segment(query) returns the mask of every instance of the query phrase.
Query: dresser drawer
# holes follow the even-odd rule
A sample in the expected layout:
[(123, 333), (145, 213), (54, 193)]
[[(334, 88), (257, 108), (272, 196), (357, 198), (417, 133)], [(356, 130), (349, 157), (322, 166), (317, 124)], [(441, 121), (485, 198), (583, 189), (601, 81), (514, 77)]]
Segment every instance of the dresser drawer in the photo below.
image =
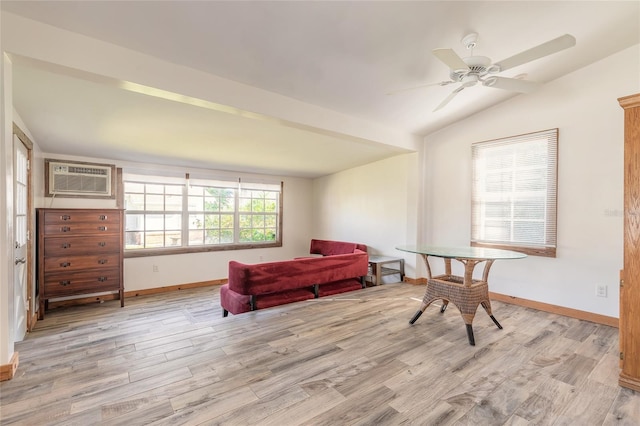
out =
[(113, 212), (101, 210), (92, 211), (90, 210), (80, 210), (76, 211), (72, 210), (65, 210), (61, 211), (53, 210), (44, 212), (44, 225), (69, 225), (81, 223), (113, 225), (119, 225), (120, 221), (120, 211), (113, 211)]
[(75, 236), (53, 237), (45, 238), (44, 243), (44, 256), (49, 257), (72, 256), (78, 255), (112, 253), (119, 253), (121, 249), (120, 234), (106, 234), (96, 237), (81, 237)]
[(118, 224), (98, 223), (86, 223), (78, 222), (71, 224), (72, 223), (48, 224), (44, 226), (44, 232), (46, 236), (61, 235), (84, 235), (107, 234), (120, 234), (120, 228)]
[(80, 272), (72, 274), (66, 273), (49, 273), (45, 274), (44, 283), (44, 294), (47, 299), (51, 298), (76, 295), (90, 293), (96, 293), (108, 291), (115, 291), (120, 289), (120, 270), (116, 268)]
[(44, 212), (43, 229), (44, 235), (63, 235), (117, 233), (121, 232), (120, 211), (115, 211), (69, 210), (52, 210)]
[(117, 252), (116, 254), (109, 254), (82, 256), (70, 256), (50, 257), (44, 258), (44, 266), (47, 273), (67, 271), (68, 272), (73, 272), (91, 269), (105, 269), (119, 267), (120, 261), (120, 256)]

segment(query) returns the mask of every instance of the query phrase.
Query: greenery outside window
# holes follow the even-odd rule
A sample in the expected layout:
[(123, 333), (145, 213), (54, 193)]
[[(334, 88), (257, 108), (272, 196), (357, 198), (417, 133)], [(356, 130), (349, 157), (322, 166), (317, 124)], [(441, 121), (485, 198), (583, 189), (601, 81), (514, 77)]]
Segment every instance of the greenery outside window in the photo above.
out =
[(553, 257), (556, 255), (557, 157), (558, 128), (544, 131), (473, 144), (472, 149), (472, 201), (471, 246), (478, 246), (511, 249), (534, 255)]
[(236, 188), (222, 184), (208, 184), (191, 184), (188, 188), (188, 213), (189, 217), (188, 230), (188, 246), (231, 244), (236, 243), (236, 208), (237, 192)]
[(197, 179), (146, 176), (125, 174), (124, 179), (125, 211), (125, 257), (207, 251), (281, 246), (282, 212), (282, 183), (269, 183)]

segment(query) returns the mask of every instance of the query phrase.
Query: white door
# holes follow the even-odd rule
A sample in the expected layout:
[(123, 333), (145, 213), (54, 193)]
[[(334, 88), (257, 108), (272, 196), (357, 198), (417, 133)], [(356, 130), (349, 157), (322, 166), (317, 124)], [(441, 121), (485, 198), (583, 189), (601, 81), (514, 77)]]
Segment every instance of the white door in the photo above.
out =
[(14, 135), (14, 226), (14, 299), (13, 303), (14, 317), (15, 342), (23, 340), (27, 330), (28, 301), (27, 290), (28, 286), (27, 279), (28, 215), (28, 152), (26, 148), (16, 135)]

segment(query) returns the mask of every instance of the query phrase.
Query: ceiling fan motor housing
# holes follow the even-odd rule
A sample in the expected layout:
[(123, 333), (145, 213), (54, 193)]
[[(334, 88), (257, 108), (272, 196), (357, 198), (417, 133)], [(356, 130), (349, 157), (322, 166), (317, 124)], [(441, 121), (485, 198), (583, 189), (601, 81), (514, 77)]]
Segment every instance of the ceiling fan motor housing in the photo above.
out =
[(468, 65), (469, 69), (463, 69), (451, 70), (450, 77), (453, 81), (461, 82), (468, 76), (472, 75), (477, 77), (476, 81), (490, 73), (494, 73), (499, 71), (494, 70), (494, 66), (491, 66), (491, 61), (488, 57), (480, 56), (469, 56), (461, 59)]

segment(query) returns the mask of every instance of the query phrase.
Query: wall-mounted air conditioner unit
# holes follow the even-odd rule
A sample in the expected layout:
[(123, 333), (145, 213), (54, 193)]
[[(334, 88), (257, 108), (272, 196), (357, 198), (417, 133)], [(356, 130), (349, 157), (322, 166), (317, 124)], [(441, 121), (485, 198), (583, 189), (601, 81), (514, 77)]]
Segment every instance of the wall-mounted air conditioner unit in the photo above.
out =
[(61, 160), (45, 159), (45, 196), (50, 197), (63, 197), (110, 198), (115, 198), (115, 165), (87, 163)]

